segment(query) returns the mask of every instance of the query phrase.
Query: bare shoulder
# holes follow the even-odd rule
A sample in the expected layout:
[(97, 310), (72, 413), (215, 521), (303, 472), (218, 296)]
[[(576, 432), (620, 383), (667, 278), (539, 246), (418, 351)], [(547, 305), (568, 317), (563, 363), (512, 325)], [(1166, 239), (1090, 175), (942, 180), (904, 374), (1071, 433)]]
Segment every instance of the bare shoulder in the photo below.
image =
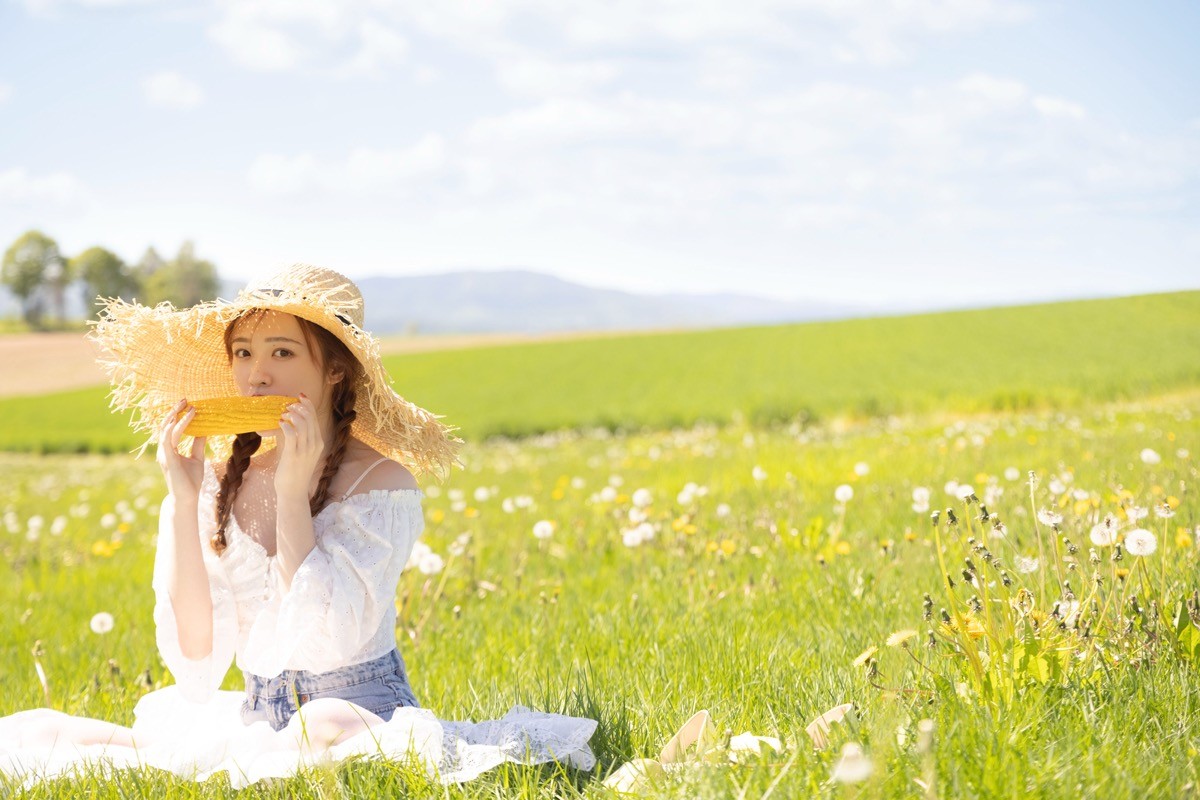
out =
[(384, 456), (362, 443), (354, 440), (352, 448), (345, 461), (337, 482), (352, 485), (358, 480), (352, 491), (356, 494), (379, 490), (419, 489), (417, 481), (410, 471), (403, 465), (393, 460), (378, 461)]
[(415, 478), (407, 468), (395, 461), (387, 460), (379, 464), (370, 470), (355, 489), (355, 493), (376, 490), (418, 489), (419, 487)]

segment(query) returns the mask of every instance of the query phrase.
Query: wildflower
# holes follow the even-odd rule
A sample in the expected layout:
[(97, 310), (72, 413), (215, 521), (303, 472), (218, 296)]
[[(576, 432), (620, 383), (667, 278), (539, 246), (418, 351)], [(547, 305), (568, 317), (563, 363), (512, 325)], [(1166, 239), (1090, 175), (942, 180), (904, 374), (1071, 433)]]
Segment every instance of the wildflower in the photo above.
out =
[(944, 491), (951, 496), (957, 497), (957, 493), (959, 485), (956, 480), (951, 480), (946, 483), (944, 487)]
[(582, 477), (576, 476), (571, 478), (570, 484), (572, 488), (577, 490), (585, 487), (585, 481)]
[(959, 484), (954, 495), (960, 500), (966, 500), (974, 495), (975, 491), (971, 485), (963, 484)]
[(473, 497), (476, 502), (484, 502), (489, 498), (490, 494), (488, 487), (479, 487), (474, 490)]
[(731, 512), (731, 508), (727, 503), (722, 503), (717, 506), (715, 513), (717, 517), (722, 518), (728, 516)]
[(65, 516), (60, 515), (55, 518), (50, 529), (51, 534), (57, 536), (62, 534), (67, 527), (68, 521)]
[(444, 567), (444, 561), (441, 556), (431, 551), (423, 554), (417, 563), (417, 567), (418, 571), (425, 575), (433, 575), (441, 572)]
[(1049, 491), (1055, 496), (1063, 494), (1066, 490), (1066, 485), (1060, 478), (1056, 477), (1052, 478), (1048, 486)]
[(1135, 505), (1131, 505), (1125, 509), (1126, 515), (1131, 522), (1135, 522), (1148, 516), (1149, 512), (1147, 508)]
[(1037, 519), (1043, 524), (1056, 527), (1062, 523), (1062, 515), (1052, 510), (1047, 509), (1043, 509), (1037, 512)]
[(857, 667), (863, 666), (878, 650), (877, 646), (872, 645), (865, 650), (852, 662), (852, 666)]
[(615, 488), (622, 486), (624, 482), (623, 478), (619, 475), (611, 475), (608, 481), (608, 485)]
[(1154, 450), (1150, 448), (1144, 448), (1139, 455), (1142, 462), (1148, 465), (1155, 465), (1161, 463), (1161, 456)]
[(1038, 570), (1040, 565), (1038, 558), (1018, 556), (1016, 560), (1016, 567), (1018, 572), (1024, 574), (1029, 574)]
[(632, 494), (632, 501), (635, 506), (639, 508), (645, 508), (652, 504), (652, 494), (647, 488), (639, 488)]
[(1007, 535), (1007, 526), (997, 518), (996, 518), (992, 526), (992, 538), (1004, 539)]
[(1147, 556), (1154, 553), (1157, 548), (1157, 541), (1155, 535), (1149, 530), (1139, 528), (1128, 532), (1125, 537), (1124, 542), (1125, 549), (1133, 556)]
[(1168, 519), (1176, 515), (1173, 509), (1168, 502), (1164, 502), (1155, 507), (1154, 511), (1156, 516), (1163, 519)]
[(1117, 521), (1111, 514), (1107, 514), (1103, 520), (1092, 528), (1090, 532), (1090, 539), (1093, 544), (1099, 547), (1105, 547), (1115, 544), (1117, 537)]
[(834, 496), (839, 503), (845, 504), (852, 498), (854, 493), (852, 487), (846, 484), (842, 484), (835, 489)]
[(885, 644), (890, 647), (895, 647), (899, 646), (906, 647), (909, 640), (917, 636), (917, 631), (912, 629), (907, 629), (895, 632), (887, 637)]
[(832, 769), (831, 780), (837, 783), (847, 784), (860, 783), (866, 780), (870, 775), (873, 769), (872, 763), (863, 750), (861, 746), (855, 743), (848, 743), (843, 746), (841, 757)]
[(515, 513), (516, 507), (512, 497), (507, 497), (502, 500), (501, 506), (503, 511), (508, 514)]
[(532, 531), (534, 536), (539, 539), (546, 539), (551, 537), (554, 533), (555, 525), (553, 521), (543, 519), (534, 524)]
[(99, 612), (92, 617), (89, 624), (92, 631), (97, 634), (102, 635), (112, 631), (114, 627), (114, 618), (109, 612)]
[(448, 489), (447, 496), (451, 501), (459, 501), (463, 499), (464, 495), (463, 490), (456, 488)]
[(855, 464), (854, 469), (855, 474), (861, 477), (866, 475), (869, 473), (870, 469), (869, 465), (865, 462), (859, 462)]
[(1020, 471), (1015, 467), (1009, 467), (1005, 469), (1004, 474), (1005, 479), (1011, 482), (1018, 480), (1020, 477)]
[(610, 485), (604, 487), (599, 494), (599, 499), (603, 502), (613, 502), (616, 498), (618, 494), (617, 489)]
[(764, 481), (767, 478), (768, 474), (761, 466), (755, 465), (752, 471), (753, 479), (758, 482)]
[(915, 487), (912, 492), (912, 510), (917, 513), (928, 513), (930, 506), (930, 490), (926, 487)]

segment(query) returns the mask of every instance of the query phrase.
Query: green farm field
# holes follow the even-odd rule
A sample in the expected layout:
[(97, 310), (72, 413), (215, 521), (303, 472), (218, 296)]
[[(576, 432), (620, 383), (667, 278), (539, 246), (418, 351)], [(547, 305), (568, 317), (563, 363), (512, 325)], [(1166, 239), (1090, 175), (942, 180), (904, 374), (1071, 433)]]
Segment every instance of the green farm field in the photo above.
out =
[[(738, 417), (756, 424), (849, 417), (864, 418), (945, 410), (964, 412), (1074, 407), (1087, 402), (1125, 399), (1200, 386), (1200, 291), (901, 317), (553, 342), (432, 352), (391, 357), (386, 361), (398, 391), (407, 398), (446, 417), (466, 439), (481, 441), (492, 436), (524, 436), (562, 429), (602, 427), (612, 430), (659, 429), (705, 421), (723, 425)], [(0, 450), (43, 452), (125, 452), (139, 443), (120, 416), (107, 413), (104, 386), (49, 395), (0, 399)]]
[[(717, 728), (710, 750), (662, 772), (638, 791), (660, 797), (1109, 798), (1190, 797), (1200, 785), (1200, 547), (1197, 453), (1200, 446), (1200, 292), (981, 312), (437, 353), (391, 361), (401, 391), (463, 427), (465, 466), (441, 486), (425, 480), (426, 544), (444, 558), (439, 570), (405, 572), (398, 599), (400, 643), (420, 702), (443, 718), (496, 718), (516, 704), (596, 718), (596, 771), (505, 766), (463, 786), (444, 787), (412, 765), (361, 761), (248, 790), (244, 796), (613, 797), (603, 780), (633, 758), (653, 758), (691, 714), (707, 708)], [(155, 651), (149, 582), (162, 480), (150, 456), (0, 454), (0, 600), (10, 612), (0, 616), (0, 715), (43, 704), (128, 724), (139, 696), (171, 681)], [(118, 772), (32, 786), (28, 795), (234, 797), (222, 777), (197, 785), (158, 773)], [(1, 404), (8, 446), (54, 448), (53, 420), (105, 402), (98, 390), (40, 399), (44, 416), (9, 425), (14, 399)], [(818, 715), (847, 702), (855, 707), (817, 749), (806, 728)], [(110, 441), (91, 415), (71, 435), (89, 446)], [(779, 740), (756, 755), (735, 749), (746, 732)], [(93, 634), (88, 621), (102, 611), (115, 617), (110, 633)], [(509, 440), (486, 435), (572, 428)]]

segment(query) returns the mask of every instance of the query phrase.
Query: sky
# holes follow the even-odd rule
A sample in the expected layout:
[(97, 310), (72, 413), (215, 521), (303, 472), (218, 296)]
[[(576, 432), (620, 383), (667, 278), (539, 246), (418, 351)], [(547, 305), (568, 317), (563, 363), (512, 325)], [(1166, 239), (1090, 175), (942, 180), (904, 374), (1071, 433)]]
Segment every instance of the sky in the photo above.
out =
[(1193, 0), (1017, 2), (998, 0), (166, 0), (0, 0), (0, 248), (31, 227), (53, 236), (67, 255), (98, 244), (133, 262), (150, 246), (169, 256), (187, 239), (228, 278), (254, 279), (297, 261), (336, 268), (354, 278), (473, 269), (532, 269), (589, 285), (643, 292), (735, 292), (790, 300), (900, 306), (964, 306), (1200, 288), (1200, 5)]

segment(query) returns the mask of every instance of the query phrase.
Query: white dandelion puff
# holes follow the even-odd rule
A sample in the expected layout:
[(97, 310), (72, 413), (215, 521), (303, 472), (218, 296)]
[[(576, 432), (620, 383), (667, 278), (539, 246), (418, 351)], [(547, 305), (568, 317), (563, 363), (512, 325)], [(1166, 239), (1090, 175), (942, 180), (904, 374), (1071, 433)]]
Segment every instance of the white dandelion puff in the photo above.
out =
[(1100, 547), (1105, 547), (1114, 545), (1117, 540), (1117, 520), (1109, 513), (1101, 522), (1092, 527), (1089, 537), (1093, 545)]
[(1015, 467), (1009, 467), (1005, 469), (1004, 474), (1005, 479), (1011, 482), (1017, 481), (1021, 477), (1021, 473), (1019, 469)]
[(1158, 465), (1161, 461), (1161, 455), (1151, 448), (1145, 448), (1140, 453), (1140, 458), (1142, 462), (1148, 465)]
[(632, 501), (635, 506), (639, 508), (645, 508), (651, 505), (653, 501), (652, 493), (647, 488), (639, 488), (632, 494)]
[(1038, 558), (1031, 557), (1019, 556), (1016, 560), (1016, 568), (1019, 573), (1024, 574), (1029, 574), (1035, 572), (1039, 569), (1040, 563)]
[(715, 510), (716, 516), (719, 518), (727, 517), (731, 512), (731, 507), (726, 503), (720, 503)]
[(869, 465), (865, 462), (859, 462), (855, 464), (854, 469), (855, 474), (861, 477), (867, 475), (870, 471)]
[(861, 783), (869, 777), (873, 770), (872, 763), (865, 753), (860, 744), (850, 742), (844, 745), (839, 761), (834, 765), (831, 775), (831, 780), (838, 783), (847, 784)]
[(1153, 554), (1157, 548), (1157, 540), (1154, 534), (1148, 530), (1139, 528), (1129, 531), (1126, 535), (1124, 541), (1125, 550), (1131, 555), (1144, 557)]
[(854, 495), (854, 490), (849, 484), (842, 484), (835, 489), (834, 496), (838, 503), (844, 504), (850, 501)]
[(542, 539), (548, 539), (554, 534), (555, 525), (553, 521), (543, 519), (534, 524), (532, 531), (535, 538)]
[(97, 634), (101, 635), (109, 633), (113, 630), (115, 623), (112, 614), (105, 612), (99, 612), (92, 617), (89, 624), (92, 631)]
[(1062, 515), (1052, 510), (1043, 508), (1037, 512), (1037, 518), (1043, 525), (1056, 526), (1060, 525), (1063, 519)]
[(752, 476), (755, 481), (760, 482), (767, 478), (768, 474), (761, 466), (755, 465), (752, 470)]

